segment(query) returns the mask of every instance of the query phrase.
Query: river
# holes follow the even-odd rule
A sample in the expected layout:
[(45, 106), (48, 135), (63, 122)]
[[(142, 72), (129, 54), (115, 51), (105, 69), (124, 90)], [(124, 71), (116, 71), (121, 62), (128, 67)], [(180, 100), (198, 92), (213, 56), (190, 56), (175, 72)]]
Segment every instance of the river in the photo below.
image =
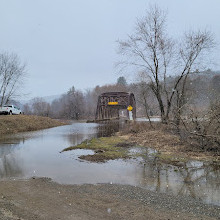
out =
[[(105, 163), (92, 163), (78, 159), (79, 155), (93, 154), (92, 150), (77, 150), (60, 153), (64, 148), (76, 145), (87, 139), (95, 137), (107, 136), (121, 129), (126, 125), (118, 122), (105, 124), (85, 123), (73, 122), (72, 124), (33, 132), (28, 132), (5, 136), (0, 142), (0, 174), (1, 180), (8, 179), (26, 179), (34, 176), (39, 177), (48, 177), (57, 182), (63, 184), (82, 184), (87, 183), (91, 184), (106, 183), (115, 184), (113, 183), (126, 184), (142, 187), (152, 191), (167, 193), (177, 195), (185, 195), (202, 201), (208, 204), (220, 205), (220, 166), (208, 164), (198, 161), (190, 161), (186, 163), (182, 167), (178, 167), (166, 164), (158, 163), (155, 159), (153, 149), (145, 149), (145, 156), (137, 159), (117, 160), (112, 160)], [(136, 148), (130, 150), (141, 150)]]

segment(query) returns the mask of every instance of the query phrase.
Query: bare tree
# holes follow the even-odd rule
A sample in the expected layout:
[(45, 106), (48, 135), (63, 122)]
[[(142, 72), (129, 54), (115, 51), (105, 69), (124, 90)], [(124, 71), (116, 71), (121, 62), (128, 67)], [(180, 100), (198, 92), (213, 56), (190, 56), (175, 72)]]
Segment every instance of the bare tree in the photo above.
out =
[(198, 147), (200, 149), (208, 151), (213, 151), (220, 152), (220, 102), (216, 100), (216, 102), (211, 104), (209, 108), (204, 111), (201, 111), (201, 109), (194, 108), (190, 108), (191, 112), (188, 116), (187, 120), (184, 120), (181, 118), (183, 125), (185, 129), (182, 129), (182, 135), (184, 135), (184, 139), (186, 140), (194, 146)]
[(0, 54), (0, 101), (0, 105), (7, 104), (12, 97), (16, 95), (18, 95), (19, 86), (22, 84), (24, 76), (25, 76), (25, 65), (21, 63), (21, 62), (18, 56), (14, 54), (2, 53), (4, 54)]
[[(119, 53), (126, 59), (118, 64), (135, 67), (138, 71), (143, 72), (148, 76), (150, 86), (154, 94), (157, 99), (160, 110), (162, 120), (165, 124), (169, 119), (170, 112), (173, 102), (174, 95), (179, 95), (179, 105), (177, 109), (181, 109), (184, 103), (185, 90), (186, 80), (196, 63), (199, 57), (206, 51), (213, 47), (213, 40), (211, 34), (206, 31), (188, 32), (184, 37), (181, 45), (179, 46), (175, 45), (173, 40), (169, 37), (165, 30), (166, 24), (166, 13), (156, 6), (150, 8), (145, 17), (137, 21), (135, 33), (129, 36), (127, 41), (119, 41)], [(172, 87), (167, 85), (167, 76), (173, 74), (172, 70), (175, 63), (176, 56), (178, 59), (178, 66), (179, 66), (176, 79)]]
[(177, 127), (180, 122), (180, 118), (183, 108), (186, 103), (186, 90), (187, 82), (189, 75), (193, 73), (196, 74), (198, 71), (199, 61), (205, 53), (205, 56), (207, 52), (214, 47), (214, 41), (212, 36), (210, 32), (204, 31), (191, 31), (186, 33), (179, 48), (178, 59), (178, 64), (180, 67), (179, 73), (173, 87), (172, 91), (168, 97), (167, 102), (167, 107), (166, 118), (169, 118), (169, 114), (171, 109), (172, 103), (174, 96), (176, 96), (176, 111)]
[(142, 82), (138, 84), (139, 90), (138, 99), (137, 101), (141, 103), (145, 110), (145, 113), (149, 121), (151, 128), (152, 126), (152, 125), (150, 117), (150, 108), (148, 102), (149, 92), (150, 94), (149, 89), (150, 89), (148, 85), (147, 86), (146, 82)]
[(171, 39), (167, 38), (167, 33), (166, 35), (165, 28), (166, 14), (156, 6), (150, 9), (145, 17), (137, 21), (135, 35), (130, 35), (127, 41), (119, 41), (120, 48), (119, 53), (126, 56), (126, 60), (122, 62), (122, 64), (131, 65), (138, 68), (139, 72), (144, 72), (147, 74), (150, 81), (151, 88), (157, 99), (160, 109), (162, 119), (165, 120), (165, 108), (164, 103), (162, 97), (163, 87), (162, 80), (165, 86), (166, 80), (167, 70), (172, 57), (173, 43)]
[(78, 120), (78, 119), (83, 117), (85, 109), (84, 98), (84, 96), (82, 92), (75, 89), (74, 86), (73, 87), (69, 89), (69, 91), (65, 94), (63, 94), (61, 98), (54, 101), (51, 106), (52, 107), (51, 112), (52, 112), (52, 116), (58, 118), (74, 119)]
[(22, 108), (22, 112), (27, 115), (31, 115), (32, 113), (32, 111), (30, 105), (26, 103), (27, 104), (24, 104)]
[(84, 107), (84, 98), (82, 92), (75, 90), (74, 85), (67, 93), (66, 97), (68, 102), (67, 103), (66, 108), (67, 106), (68, 114), (70, 119), (74, 119), (78, 120), (83, 113)]
[(48, 117), (50, 113), (50, 104), (44, 101), (44, 99), (40, 98), (34, 98), (32, 106), (33, 112), (35, 115), (44, 116)]

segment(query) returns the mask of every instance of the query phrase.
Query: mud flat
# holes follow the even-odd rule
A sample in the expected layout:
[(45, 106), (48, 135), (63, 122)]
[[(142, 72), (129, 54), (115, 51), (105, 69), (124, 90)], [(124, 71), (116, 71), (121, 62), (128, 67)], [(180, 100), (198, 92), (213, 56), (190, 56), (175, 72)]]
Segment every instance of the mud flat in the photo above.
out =
[(33, 178), (28, 180), (14, 180), (0, 181), (0, 219), (5, 220), (10, 220), (14, 219), (27, 220), (37, 219), (42, 220), (67, 219), (65, 220), (76, 219), (156, 219), (207, 219), (219, 219), (220, 213), (220, 207), (212, 205), (205, 205), (196, 200), (185, 197), (177, 197), (166, 194), (152, 192), (135, 186), (110, 184), (82, 185), (63, 185), (53, 182), (47, 178)]

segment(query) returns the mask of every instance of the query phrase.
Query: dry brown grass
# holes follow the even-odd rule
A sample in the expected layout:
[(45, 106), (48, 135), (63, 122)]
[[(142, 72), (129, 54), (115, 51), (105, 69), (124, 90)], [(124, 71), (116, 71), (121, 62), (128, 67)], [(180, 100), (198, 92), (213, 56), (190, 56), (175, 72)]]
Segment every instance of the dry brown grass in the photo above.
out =
[(66, 123), (57, 120), (46, 117), (37, 116), (19, 115), (1, 115), (0, 118), (0, 137), (5, 134), (11, 134), (21, 132), (38, 130), (48, 128), (64, 125)]
[(129, 135), (129, 141), (134, 142), (142, 146), (150, 147), (158, 150), (161, 154), (169, 156), (173, 156), (177, 158), (199, 159), (212, 160), (220, 160), (220, 157), (213, 154), (212, 152), (200, 151), (196, 148), (192, 148), (186, 141), (180, 139), (180, 136), (174, 133), (172, 129), (167, 125), (159, 123), (154, 123), (152, 128), (149, 123), (134, 123), (130, 126), (129, 126), (125, 134)]

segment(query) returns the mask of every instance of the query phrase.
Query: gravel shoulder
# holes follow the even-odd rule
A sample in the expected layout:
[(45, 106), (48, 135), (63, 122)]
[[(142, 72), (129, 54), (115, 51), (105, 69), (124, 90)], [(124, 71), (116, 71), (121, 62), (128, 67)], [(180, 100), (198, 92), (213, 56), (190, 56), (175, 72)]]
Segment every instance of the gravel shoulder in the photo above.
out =
[(152, 192), (135, 186), (111, 184), (102, 184), (92, 185), (88, 184), (82, 185), (63, 185), (53, 182), (47, 178), (34, 178), (27, 180), (4, 180), (0, 181), (0, 220), (15, 220), (13, 219), (27, 220), (37, 219), (42, 220), (54, 220), (59, 219), (68, 220), (77, 219), (81, 220), (88, 219), (148, 219), (154, 220), (159, 219), (220, 219), (220, 207), (212, 205), (207, 205), (203, 204), (198, 201), (184, 197), (177, 197), (165, 194)]

